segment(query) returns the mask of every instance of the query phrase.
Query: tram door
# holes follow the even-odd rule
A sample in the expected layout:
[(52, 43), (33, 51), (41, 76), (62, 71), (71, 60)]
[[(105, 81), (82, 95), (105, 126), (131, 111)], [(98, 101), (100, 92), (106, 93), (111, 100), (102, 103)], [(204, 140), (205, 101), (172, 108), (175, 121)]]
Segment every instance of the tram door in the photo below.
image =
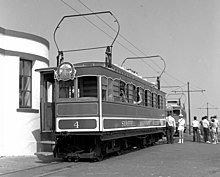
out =
[(55, 98), (54, 94), (55, 86), (54, 76), (54, 72), (49, 72), (51, 73), (46, 72), (48, 73), (41, 73), (41, 128), (42, 132), (53, 132), (55, 129)]

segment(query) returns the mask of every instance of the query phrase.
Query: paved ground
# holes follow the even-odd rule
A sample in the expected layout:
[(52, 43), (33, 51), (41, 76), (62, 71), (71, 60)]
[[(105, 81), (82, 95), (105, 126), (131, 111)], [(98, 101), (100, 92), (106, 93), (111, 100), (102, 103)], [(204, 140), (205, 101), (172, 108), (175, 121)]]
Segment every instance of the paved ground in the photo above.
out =
[[(127, 154), (122, 155), (109, 158), (101, 162), (93, 163), (89, 162), (71, 163), (67, 166), (63, 163), (55, 165), (57, 170), (59, 165), (59, 171), (55, 171), (55, 173), (43, 173), (47, 175), (39, 175), (41, 172), (37, 167), (46, 166), (49, 164), (58, 163), (49, 157), (44, 160), (39, 160), (36, 156), (8, 157), (0, 157), (0, 176), (50, 176), (57, 176), (92, 177), (157, 177), (220, 177), (220, 144), (216, 145), (212, 144), (198, 143), (192, 142), (191, 136), (186, 136), (184, 144), (165, 144), (165, 142), (161, 142), (160, 144)], [(13, 173), (9, 175), (5, 175), (3, 174), (21, 170), (35, 167), (38, 175), (32, 175), (33, 173), (26, 173), (25, 175), (21, 173)]]

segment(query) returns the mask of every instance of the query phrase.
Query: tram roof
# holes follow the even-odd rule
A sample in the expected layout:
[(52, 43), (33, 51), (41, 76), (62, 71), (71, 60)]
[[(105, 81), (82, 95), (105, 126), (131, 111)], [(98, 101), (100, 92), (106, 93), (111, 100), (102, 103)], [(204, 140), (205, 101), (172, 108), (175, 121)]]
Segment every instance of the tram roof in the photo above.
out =
[[(148, 81), (137, 74), (122, 67), (112, 64), (112, 67), (110, 68), (105, 66), (105, 62), (81, 62), (73, 64), (77, 71), (76, 76), (79, 75), (102, 75), (111, 78), (116, 79), (120, 79), (126, 82), (131, 82), (138, 86), (146, 85), (152, 88), (156, 89), (154, 84)], [(35, 71), (44, 72), (51, 72), (57, 69), (57, 67), (49, 67), (47, 68), (38, 69)], [(79, 68), (84, 68), (84, 70), (82, 70)], [(160, 92), (164, 92), (162, 91), (160, 90)]]

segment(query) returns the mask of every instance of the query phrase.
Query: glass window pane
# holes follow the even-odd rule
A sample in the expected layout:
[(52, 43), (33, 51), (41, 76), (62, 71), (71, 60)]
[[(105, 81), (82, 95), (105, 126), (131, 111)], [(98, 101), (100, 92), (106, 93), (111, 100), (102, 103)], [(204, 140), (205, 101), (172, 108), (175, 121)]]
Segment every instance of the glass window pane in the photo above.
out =
[(23, 61), (20, 61), (20, 75), (23, 75)]
[(69, 80), (71, 81), (60, 81), (59, 84), (59, 98), (74, 98), (74, 92), (75, 94), (74, 87), (74, 80)]
[(108, 101), (114, 101), (113, 90), (113, 80), (109, 78), (108, 81)]
[(24, 61), (24, 69), (23, 67), (24, 71), (24, 75), (29, 76), (31, 76), (31, 62), (27, 61)]
[(19, 95), (19, 105), (22, 105), (22, 100), (23, 96), (22, 98), (22, 92), (20, 90)]
[(27, 90), (30, 91), (31, 89), (31, 81), (30, 77), (23, 77), (23, 82), (24, 80), (23, 85), (24, 83), (23, 88), (23, 90)]
[(20, 63), (20, 69), (19, 74), (20, 72), (19, 81), (19, 107), (31, 107), (31, 95), (32, 97), (31, 88), (32, 80), (31, 76), (32, 68), (32, 62), (27, 60), (22, 60), (21, 58)]
[(19, 80), (19, 89), (22, 90), (22, 84), (23, 86), (22, 78), (20, 75)]
[(103, 77), (102, 78), (102, 82), (101, 80), (102, 84), (102, 100), (106, 100), (107, 98), (107, 86), (108, 82), (107, 84), (107, 78)]
[(24, 106), (26, 107), (30, 107), (31, 105), (30, 106), (31, 101), (30, 92), (24, 92)]
[(97, 77), (95, 76), (84, 76), (86, 77), (82, 77), (78, 78), (78, 89), (79, 97), (98, 97), (98, 88), (97, 83), (98, 85)]

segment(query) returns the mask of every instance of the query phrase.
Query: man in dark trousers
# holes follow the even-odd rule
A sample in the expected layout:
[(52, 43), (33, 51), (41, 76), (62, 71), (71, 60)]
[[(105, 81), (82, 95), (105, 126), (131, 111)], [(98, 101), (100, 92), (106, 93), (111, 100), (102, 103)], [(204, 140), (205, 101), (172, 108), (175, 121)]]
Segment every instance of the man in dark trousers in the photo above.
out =
[(175, 119), (170, 115), (172, 114), (168, 113), (166, 119), (166, 123), (167, 137), (167, 144), (173, 144), (174, 142), (174, 138), (173, 138), (175, 127), (176, 129), (176, 124)]
[(196, 116), (194, 116), (194, 119), (192, 123), (193, 131), (193, 142), (196, 142), (194, 141), (199, 142), (200, 141), (199, 128), (200, 128), (199, 125), (199, 121), (198, 121)]

